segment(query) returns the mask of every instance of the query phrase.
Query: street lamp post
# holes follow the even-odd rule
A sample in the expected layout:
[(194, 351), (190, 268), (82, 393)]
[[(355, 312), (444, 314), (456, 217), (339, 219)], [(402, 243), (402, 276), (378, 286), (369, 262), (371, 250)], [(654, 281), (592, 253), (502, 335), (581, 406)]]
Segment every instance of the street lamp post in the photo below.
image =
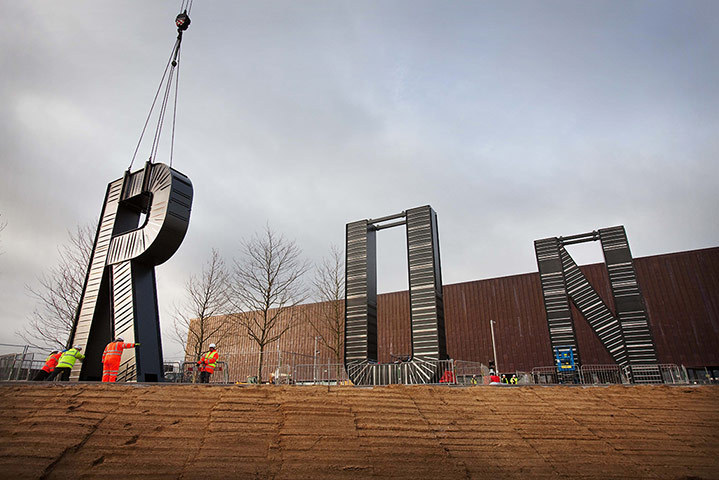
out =
[(497, 355), (496, 350), (495, 337), (493, 325), (496, 323), (494, 320), (490, 320), (490, 325), (492, 340), (493, 353), (494, 357), (495, 369), (495, 374), (499, 372)]
[(314, 347), (314, 356), (313, 354), (314, 359), (313, 372), (313, 384), (317, 384), (317, 357), (319, 352), (318, 347), (318, 341), (320, 337), (319, 336), (315, 336)]

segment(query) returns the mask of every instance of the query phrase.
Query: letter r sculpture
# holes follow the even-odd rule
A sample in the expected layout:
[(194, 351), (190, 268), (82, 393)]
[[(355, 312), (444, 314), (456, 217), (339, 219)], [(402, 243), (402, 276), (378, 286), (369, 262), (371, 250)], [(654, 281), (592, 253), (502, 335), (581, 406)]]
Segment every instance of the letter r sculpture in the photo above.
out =
[(168, 260), (180, 246), (188, 229), (193, 193), (192, 184), (186, 176), (164, 164), (147, 162), (142, 170), (128, 172), (108, 185), (80, 303), (68, 344), (82, 346), (86, 357), (83, 363), (77, 362), (71, 374), (72, 380), (100, 380), (102, 373), (101, 357), (105, 347), (115, 337), (121, 336), (127, 342), (140, 343), (140, 347), (125, 350), (122, 355), (118, 381), (156, 382), (163, 380), (163, 361), (154, 267)]

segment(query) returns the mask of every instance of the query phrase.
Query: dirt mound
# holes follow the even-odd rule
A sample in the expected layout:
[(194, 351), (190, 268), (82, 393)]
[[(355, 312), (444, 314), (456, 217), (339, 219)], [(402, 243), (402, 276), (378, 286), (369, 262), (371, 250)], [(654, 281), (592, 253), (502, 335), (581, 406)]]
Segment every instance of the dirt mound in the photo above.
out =
[(719, 387), (484, 387), (462, 388), (404, 386), (373, 388), (331, 387), (272, 387), (104, 385), (94, 384), (57, 385), (7, 384), (0, 386), (0, 470), (5, 478), (292, 478), (430, 478), (434, 479), (477, 478), (706, 478), (719, 478)]

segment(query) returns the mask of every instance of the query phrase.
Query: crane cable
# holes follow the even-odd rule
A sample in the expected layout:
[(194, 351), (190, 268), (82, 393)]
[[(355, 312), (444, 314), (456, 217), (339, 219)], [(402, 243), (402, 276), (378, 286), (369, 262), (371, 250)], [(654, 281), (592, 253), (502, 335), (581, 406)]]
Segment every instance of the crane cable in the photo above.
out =
[(181, 13), (177, 15), (175, 22), (178, 30), (178, 35), (165, 68), (159, 85), (152, 103), (130, 163), (128, 171), (132, 168), (159, 96), (164, 87), (164, 92), (158, 114), (158, 119), (148, 161), (152, 162), (156, 158), (168, 103), (170, 96), (174, 79), (174, 92), (170, 154), (169, 166), (172, 166), (174, 151), (174, 146), (179, 78), (180, 55), (183, 33), (191, 23), (189, 15), (191, 11), (193, 0), (183, 0), (180, 9)]

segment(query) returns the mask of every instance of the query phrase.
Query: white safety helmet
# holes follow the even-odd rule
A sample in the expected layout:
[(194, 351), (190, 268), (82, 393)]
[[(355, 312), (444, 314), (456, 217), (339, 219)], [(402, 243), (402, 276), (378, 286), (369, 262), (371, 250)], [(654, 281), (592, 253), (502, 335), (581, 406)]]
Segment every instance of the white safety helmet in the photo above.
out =
[(211, 343), (209, 346), (209, 348), (216, 348), (216, 344), (215, 343)]
[(124, 342), (124, 339), (122, 337), (118, 337), (114, 340), (120, 342)]
[(79, 350), (83, 349), (82, 348), (82, 346), (76, 345), (72, 348)]

